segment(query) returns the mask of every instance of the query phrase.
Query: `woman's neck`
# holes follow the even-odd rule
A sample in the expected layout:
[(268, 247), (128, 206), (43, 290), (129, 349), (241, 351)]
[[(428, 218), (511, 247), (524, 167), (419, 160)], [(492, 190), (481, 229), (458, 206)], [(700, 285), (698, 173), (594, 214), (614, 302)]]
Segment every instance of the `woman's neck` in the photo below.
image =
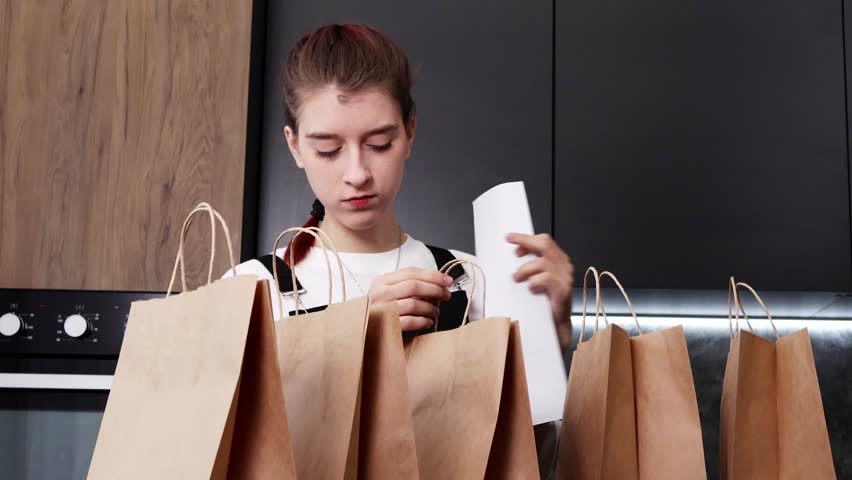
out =
[(331, 239), (339, 252), (346, 253), (379, 253), (388, 251), (398, 248), (402, 241), (402, 231), (391, 214), (386, 220), (380, 221), (375, 227), (365, 230), (353, 230), (348, 228), (331, 218), (327, 216), (320, 227)]

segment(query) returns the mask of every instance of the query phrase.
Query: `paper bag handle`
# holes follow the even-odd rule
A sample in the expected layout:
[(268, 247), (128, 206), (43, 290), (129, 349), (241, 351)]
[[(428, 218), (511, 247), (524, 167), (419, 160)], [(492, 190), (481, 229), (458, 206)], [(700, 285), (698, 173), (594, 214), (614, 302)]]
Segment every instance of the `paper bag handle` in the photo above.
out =
[[(340, 276), (343, 301), (346, 301), (346, 295), (342, 264), (339, 255), (327, 235), (323, 232), (315, 227), (294, 227), (285, 230), (280, 233), (273, 244), (272, 254), (275, 256), (280, 242), (288, 233), (296, 232), (294, 238), (303, 233), (306, 233), (314, 237), (320, 244), (323, 249), (328, 273), (328, 304), (331, 304), (332, 298), (332, 276), (331, 265), (327, 250), (331, 247), (337, 259), (340, 272)], [(295, 312), (295, 316), (298, 318), (300, 302), (293, 262), (294, 256), (292, 249), (290, 249), (291, 278), (294, 290)], [(277, 266), (277, 261), (272, 261), (273, 273), (273, 277), (276, 287), (279, 285), (279, 278)], [(282, 295), (278, 292), (277, 299), (279, 307), (279, 311), (282, 317), (284, 316)]]
[[(732, 341), (739, 329), (739, 320), (741, 311), (745, 313), (739, 298), (738, 290), (734, 276), (731, 276), (729, 280), (728, 295), (728, 312), (729, 328), (731, 339)], [(747, 316), (745, 319), (750, 331), (754, 330)], [(736, 322), (734, 324), (734, 316)]]
[[(334, 255), (336, 259), (340, 276), (342, 296), (342, 301), (347, 302), (347, 295), (344, 274), (344, 267), (337, 248), (336, 246), (328, 234), (324, 231), (317, 227), (311, 226), (313, 227), (302, 227), (309, 231), (313, 232), (319, 235), (321, 244), (324, 242), (323, 246), (328, 269), (329, 291), (329, 304), (331, 304), (331, 276), (332, 276), (328, 258), (328, 249), (330, 249)], [(294, 253), (291, 248), (290, 255), (290, 263), (293, 264), (294, 257)], [(291, 268), (294, 279), (293, 282), (295, 287), (295, 270)]]
[[(628, 295), (620, 282), (615, 275), (608, 271), (605, 271), (600, 274), (601, 278), (607, 277), (614, 281), (614, 282), (622, 294), (628, 306), (638, 330), (640, 336), (643, 334), (636, 312)], [(598, 306), (605, 321), (607, 318), (602, 298)]]
[[(471, 294), (469, 297), (462, 321), (460, 326), (463, 326), (469, 322), (469, 312), (476, 289), (477, 271), (478, 270), (482, 276), (483, 281), (482, 290), (482, 317), (485, 318), (486, 286), (486, 279), (483, 269), (476, 263), (469, 260), (459, 259), (455, 259), (448, 262), (440, 268), (440, 272), (446, 274), (454, 268), (460, 265), (467, 264), (474, 267), (472, 284), (471, 285)], [(438, 320), (437, 317), (435, 323), (434, 321), (433, 331), (437, 332), (438, 328)]]
[[(596, 309), (595, 314), (595, 331), (598, 327), (598, 319), (600, 310), (598, 307), (601, 303), (600, 284), (600, 277), (596, 268), (590, 265), (587, 269), (584, 275), (583, 286), (583, 308), (581, 330), (581, 334), (578, 341), (578, 345), (583, 342), (584, 332), (585, 332), (587, 309), (587, 300), (588, 296), (587, 285), (589, 274), (592, 273), (595, 281), (596, 300), (595, 305)], [(605, 317), (604, 320), (608, 326), (608, 322)]]
[(212, 277), (213, 267), (216, 251), (216, 231), (215, 227), (217, 219), (224, 233), (229, 253), (229, 259), (232, 273), (236, 275), (233, 247), (231, 241), (229, 228), (220, 213), (214, 209), (207, 202), (201, 202), (189, 213), (184, 222), (181, 231), (178, 251), (166, 295), (167, 297), (171, 294), (179, 267), (180, 268), (182, 291), (187, 291), (185, 271), (184, 248), (186, 235), (191, 224), (194, 216), (199, 213), (205, 211), (209, 213), (211, 226), (211, 245), (210, 258), (209, 262), (207, 284), (212, 283)]
[[(780, 339), (780, 335), (767, 307), (759, 295), (749, 284), (742, 282), (736, 282), (735, 287), (735, 291), (740, 287), (744, 288), (750, 291), (757, 301), (766, 315), (774, 332), (776, 339)], [(740, 300), (737, 293), (734, 298), (737, 300), (738, 306), (749, 326), (749, 330), (753, 331), (743, 304)]]

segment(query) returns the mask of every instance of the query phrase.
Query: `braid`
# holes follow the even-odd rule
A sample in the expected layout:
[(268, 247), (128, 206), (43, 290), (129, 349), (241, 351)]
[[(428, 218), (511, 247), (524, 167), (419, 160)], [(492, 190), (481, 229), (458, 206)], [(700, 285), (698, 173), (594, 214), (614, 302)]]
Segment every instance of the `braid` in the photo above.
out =
[[(306, 257), (313, 243), (313, 237), (306, 235), (298, 235), (293, 237), (285, 250), (283, 259), (292, 268)], [(303, 228), (318, 227), (324, 216), (324, 207), (320, 201), (316, 199), (313, 204), (309, 219), (303, 226)], [(291, 248), (293, 253), (293, 263), (290, 264), (290, 253)]]

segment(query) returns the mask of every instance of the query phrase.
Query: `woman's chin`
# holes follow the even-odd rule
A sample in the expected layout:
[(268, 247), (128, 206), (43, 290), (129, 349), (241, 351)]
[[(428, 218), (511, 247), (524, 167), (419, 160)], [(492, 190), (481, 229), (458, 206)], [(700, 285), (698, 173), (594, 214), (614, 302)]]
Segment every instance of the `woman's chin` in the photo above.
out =
[(379, 212), (372, 210), (363, 210), (359, 211), (354, 211), (346, 212), (342, 217), (338, 219), (342, 225), (351, 230), (358, 231), (363, 231), (373, 229), (379, 222), (380, 216)]

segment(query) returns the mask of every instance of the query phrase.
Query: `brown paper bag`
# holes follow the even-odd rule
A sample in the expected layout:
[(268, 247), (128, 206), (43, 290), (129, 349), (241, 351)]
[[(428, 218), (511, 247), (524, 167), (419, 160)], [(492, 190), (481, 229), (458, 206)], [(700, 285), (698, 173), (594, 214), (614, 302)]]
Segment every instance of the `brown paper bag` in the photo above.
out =
[[(395, 304), (370, 305), (367, 297), (347, 301), (341, 262), (329, 238), (318, 229), (286, 229), (275, 242), (273, 252), (282, 237), (291, 232), (306, 233), (315, 237), (326, 252), (330, 248), (337, 258), (344, 301), (319, 312), (296, 315), (277, 322), (279, 354), (285, 396), (292, 405), (287, 407), (298, 475), (308, 478), (417, 478), (417, 459), (409, 403), (398, 311)], [(277, 284), (277, 269), (273, 266), (273, 275)], [(332, 271), (329, 264), (329, 286)]]
[[(640, 479), (706, 479), (703, 443), (697, 400), (684, 331), (681, 325), (651, 333), (642, 333), (636, 313), (626, 292), (616, 277), (609, 272), (602, 272), (601, 278), (609, 277), (617, 286), (627, 303), (639, 332), (639, 336), (630, 338), (635, 400), (638, 462)], [(603, 302), (601, 302), (602, 315), (606, 316)]]
[[(626, 331), (616, 326), (608, 325), (603, 331), (597, 332), (600, 300), (599, 277), (597, 270), (590, 266), (584, 277), (583, 292), (583, 313), (580, 339), (573, 355), (569, 376), (559, 446), (559, 458), (557, 468), (557, 479), (599, 480), (614, 479), (638, 479), (638, 471), (632, 361), (629, 336)], [(594, 273), (596, 292), (596, 313), (595, 332), (590, 340), (583, 342), (585, 328), (587, 297), (587, 284), (589, 273)]]
[[(732, 276), (729, 286), (729, 321), (733, 310), (736, 314), (737, 326), (731, 328), (732, 340), (724, 377), (721, 407), (720, 444), (720, 478), (724, 480), (751, 479), (836, 479), (812, 349), (806, 328), (781, 338), (768, 310), (754, 289), (745, 283), (736, 283)], [(739, 313), (743, 314), (750, 330), (751, 325), (740, 301), (738, 291), (740, 287), (750, 290), (764, 310), (778, 341), (774, 343), (747, 331), (739, 332)]]
[(694, 383), (683, 327), (678, 326), (630, 338), (633, 367), (636, 410), (639, 479), (706, 479), (706, 473), (701, 426)]
[[(290, 447), (284, 402), (276, 359), (271, 307), (267, 284), (251, 276), (236, 277), (218, 281), (187, 293), (183, 272), (184, 294), (133, 303), (114, 379), (89, 472), (89, 479), (223, 478), (296, 478)], [(178, 259), (182, 263), (184, 237), (193, 215), (205, 210), (219, 218), (228, 239), (230, 235), (220, 215), (203, 203), (189, 215), (182, 230)], [(211, 272), (215, 244), (211, 250)]]
[[(467, 324), (467, 310), (461, 328), (422, 335), (406, 341), (407, 371), (420, 474), (423, 479), (537, 479), (539, 475), (518, 325), (507, 318), (487, 318)], [(443, 273), (459, 264), (472, 262), (458, 260), (443, 266)]]
[(534, 431), (531, 427), (531, 413), (521, 340), (520, 324), (516, 321), (512, 321), (510, 328), (505, 370), (497, 424), (485, 477), (487, 479), (534, 479), (539, 477), (538, 465)]
[(408, 385), (398, 309), (396, 302), (378, 304), (370, 303), (363, 364), (360, 431), (359, 479), (415, 479), (419, 478), (413, 423), (408, 395)]
[[(563, 435), (560, 441), (559, 479), (615, 479), (630, 478), (653, 479), (706, 479), (700, 423), (696, 397), (683, 329), (679, 326), (643, 335), (631, 302), (620, 282), (608, 271), (598, 276), (596, 269), (590, 267), (586, 272), (583, 291), (584, 311), (580, 341), (574, 355), (570, 374), (563, 421)], [(610, 277), (624, 296), (632, 313), (640, 335), (632, 338), (622, 329), (608, 323), (604, 306), (600, 299), (599, 278)], [(581, 340), (585, 329), (588, 273), (594, 274), (596, 285), (596, 331), (599, 313), (608, 326), (585, 343)]]
[(285, 398), (288, 405), (288, 419), (298, 477), (331, 479), (356, 478), (358, 469), (358, 443), (359, 397), (368, 302), (366, 297), (344, 303), (330, 305), (326, 310), (285, 319), (276, 323), (279, 359)]

